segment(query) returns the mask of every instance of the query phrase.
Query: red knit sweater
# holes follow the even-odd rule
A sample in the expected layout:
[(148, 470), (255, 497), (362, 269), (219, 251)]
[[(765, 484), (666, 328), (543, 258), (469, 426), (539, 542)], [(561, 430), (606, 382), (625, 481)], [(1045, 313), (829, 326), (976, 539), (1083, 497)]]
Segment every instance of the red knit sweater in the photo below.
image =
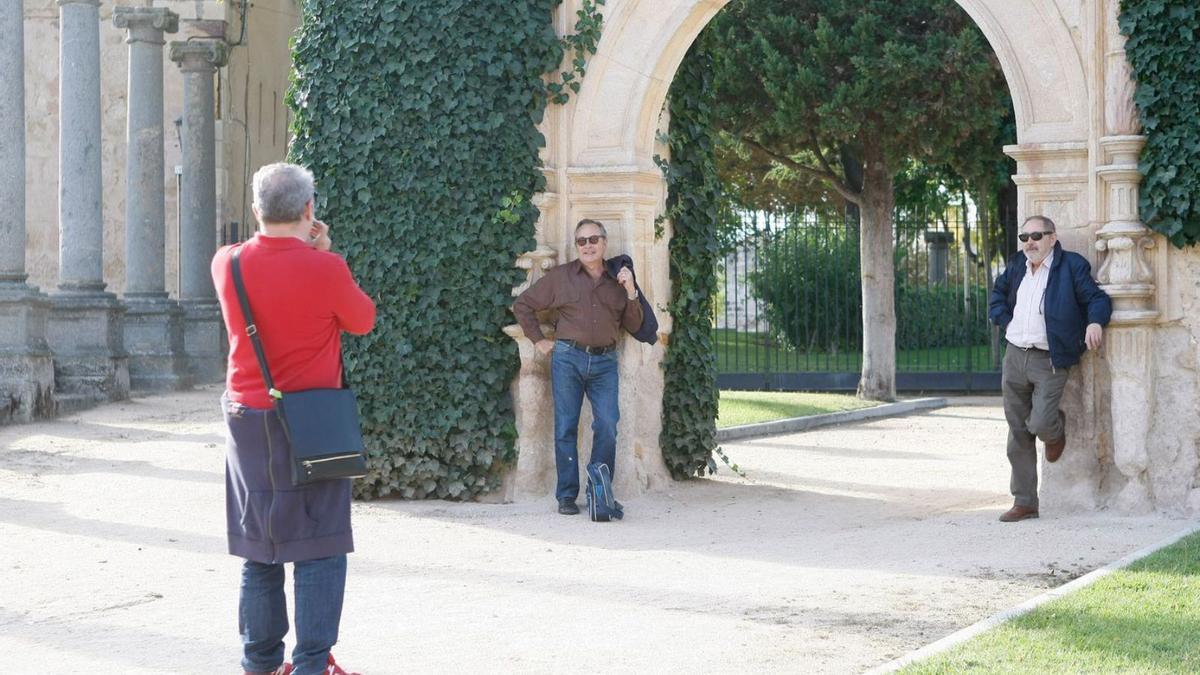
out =
[[(344, 259), (333, 253), (319, 251), (295, 237), (267, 237), (260, 233), (241, 245), (240, 266), (249, 301), (276, 388), (284, 392), (316, 388), (335, 388), (341, 385), (341, 331), (363, 335), (372, 329), (376, 315), (374, 302), (357, 286)], [(229, 399), (249, 407), (263, 409), (272, 407), (251, 342), (245, 331), (245, 323), (232, 278), (231, 264), (233, 245), (219, 248), (210, 266), (228, 333), (230, 347), (226, 382)]]

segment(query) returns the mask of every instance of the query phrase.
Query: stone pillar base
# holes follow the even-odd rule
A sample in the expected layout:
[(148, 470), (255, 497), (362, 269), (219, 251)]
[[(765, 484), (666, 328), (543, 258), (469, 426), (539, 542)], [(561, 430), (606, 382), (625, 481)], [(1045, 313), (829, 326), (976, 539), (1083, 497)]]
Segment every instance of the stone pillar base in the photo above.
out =
[(188, 361), (188, 372), (195, 384), (219, 383), (224, 382), (225, 374), (227, 349), (225, 329), (219, 305), (216, 300), (192, 300), (179, 302), (183, 312), (184, 338), (184, 348)]
[(113, 294), (96, 291), (73, 293), (65, 292), (51, 296), (51, 308), (47, 329), (48, 342), (54, 355), (55, 386), (59, 412), (82, 409), (102, 402), (124, 400), (129, 397), (128, 359), (124, 350), (122, 325), (126, 308)]
[(0, 282), (0, 325), (8, 328), (0, 333), (0, 424), (29, 421), (53, 416), (56, 412), (53, 359), (45, 338), (46, 324), (49, 302), (46, 296), (22, 282)]
[[(542, 357), (516, 324), (505, 328), (504, 332), (516, 341), (519, 350), (521, 367), (511, 386), (518, 435), (517, 446), (518, 454), (516, 463), (505, 475), (500, 489), (483, 497), (482, 501), (512, 502), (553, 496), (557, 478), (555, 463), (553, 413), (548, 357)], [(552, 326), (542, 325), (543, 333), (553, 339), (554, 332)]]
[(171, 391), (189, 388), (193, 379), (188, 370), (188, 361), (184, 348), (184, 335), (183, 310), (164, 293), (143, 295), (125, 295), (126, 311), (124, 323), (124, 344), (129, 356), (128, 368), (131, 388), (138, 391)]

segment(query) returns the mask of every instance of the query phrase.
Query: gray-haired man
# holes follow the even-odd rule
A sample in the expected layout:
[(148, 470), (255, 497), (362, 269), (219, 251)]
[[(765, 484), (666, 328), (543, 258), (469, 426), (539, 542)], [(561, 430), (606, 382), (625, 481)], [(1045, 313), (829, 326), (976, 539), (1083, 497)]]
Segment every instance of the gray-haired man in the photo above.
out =
[(1019, 235), (1022, 250), (1015, 255), (995, 282), (989, 303), (989, 318), (1005, 331), (1007, 345), (1002, 374), (1004, 408), (1009, 427), (1007, 453), (1012, 470), (1010, 486), (1015, 505), (999, 517), (1004, 523), (1039, 517), (1036, 437), (1044, 440), (1046, 461), (1057, 462), (1066, 444), (1065, 415), (1058, 409), (1070, 368), (1080, 361), (1083, 350), (1100, 348), (1103, 328), (1109, 321), (1112, 311), (1111, 300), (1092, 278), (1090, 264), (1081, 255), (1065, 250), (1057, 240), (1056, 226), (1050, 218), (1038, 215), (1027, 218)]
[(226, 505), (229, 552), (244, 558), (239, 603), (239, 627), (243, 644), (242, 666), (247, 673), (291, 674), (293, 665), (284, 663), (284, 638), (288, 632), (283, 563), (294, 563), (296, 647), (293, 651), (294, 675), (345, 675), (329, 653), (338, 636), (346, 574), (346, 554), (353, 550), (350, 516), (351, 481), (329, 480), (293, 487), (290, 478), (290, 446), (272, 404), (251, 343), (231, 275), (231, 262), (235, 248), (254, 318), (276, 388), (285, 391), (341, 387), (341, 333), (364, 334), (372, 329), (375, 319), (375, 303), (357, 286), (344, 259), (330, 251), (329, 228), (314, 217), (314, 186), (312, 173), (298, 165), (279, 163), (262, 167), (253, 178), (253, 210), (261, 228), (250, 241), (218, 250), (211, 267), (230, 343), (226, 389), (222, 402), (227, 426)]

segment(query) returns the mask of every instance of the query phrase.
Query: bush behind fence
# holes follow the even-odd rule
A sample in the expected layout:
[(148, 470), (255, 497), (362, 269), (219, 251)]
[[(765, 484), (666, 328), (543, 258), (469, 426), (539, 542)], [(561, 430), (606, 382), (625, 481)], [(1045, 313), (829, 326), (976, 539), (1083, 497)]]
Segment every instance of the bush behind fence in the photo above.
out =
[[(840, 223), (832, 227), (819, 221), (797, 224), (762, 232), (742, 241), (755, 247), (756, 267), (745, 274), (753, 295), (760, 301), (759, 311), (765, 314), (773, 338), (787, 347), (802, 352), (857, 352), (862, 344), (862, 313), (859, 240), (856, 229)], [(988, 345), (991, 332), (986, 320), (987, 286), (951, 272), (943, 284), (929, 281), (929, 255), (918, 235), (924, 231), (923, 220), (917, 228), (907, 222), (899, 226), (895, 265), (895, 295), (897, 323), (896, 349)]]

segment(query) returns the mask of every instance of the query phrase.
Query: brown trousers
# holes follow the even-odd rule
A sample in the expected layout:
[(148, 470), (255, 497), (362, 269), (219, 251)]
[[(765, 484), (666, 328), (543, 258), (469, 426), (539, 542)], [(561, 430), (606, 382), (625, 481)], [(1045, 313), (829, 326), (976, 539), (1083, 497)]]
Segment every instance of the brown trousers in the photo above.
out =
[(1035, 438), (1053, 441), (1063, 438), (1065, 432), (1059, 412), (1059, 406), (1068, 376), (1068, 369), (1053, 367), (1049, 352), (1035, 349), (1024, 350), (1007, 343), (1002, 372), (1003, 405), (1009, 428), (1007, 454), (1012, 469), (1010, 487), (1016, 505), (1038, 508), (1038, 482)]

